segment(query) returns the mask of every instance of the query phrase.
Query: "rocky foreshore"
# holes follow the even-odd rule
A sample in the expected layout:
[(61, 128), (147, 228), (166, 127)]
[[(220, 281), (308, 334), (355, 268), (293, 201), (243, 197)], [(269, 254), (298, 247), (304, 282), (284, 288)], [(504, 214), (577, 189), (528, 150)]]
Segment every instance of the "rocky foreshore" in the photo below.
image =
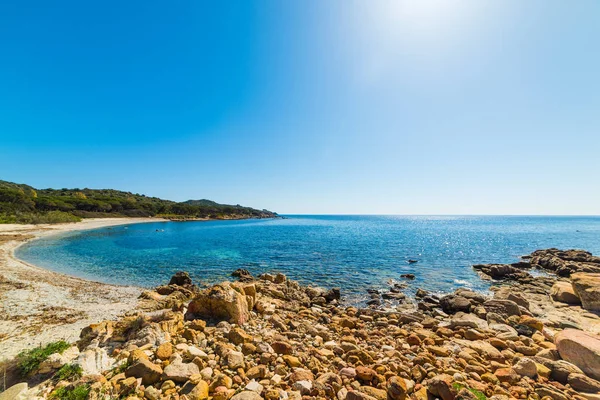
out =
[[(374, 301), (370, 307), (360, 309), (342, 304), (339, 290), (304, 287), (280, 274), (253, 277), (243, 270), (235, 271), (238, 281), (222, 283), (200, 291), (184, 272), (175, 275), (167, 285), (142, 293), (142, 311), (136, 311), (116, 321), (106, 321), (84, 328), (76, 345), (44, 360), (33, 374), (46, 380), (29, 390), (25, 384), (8, 389), (0, 398), (131, 399), (243, 400), (266, 399), (337, 399), (341, 400), (458, 399), (600, 399), (600, 317), (600, 259), (584, 251), (550, 249), (535, 252), (518, 263), (473, 266), (486, 279), (493, 280), (492, 297), (463, 288), (443, 297), (417, 289), (416, 299), (407, 302), (400, 285), (391, 287), (390, 294), (377, 292), (378, 296), (398, 302), (395, 308), (378, 308)], [(544, 277), (531, 275), (532, 268), (549, 271)], [(77, 374), (60, 373), (67, 365)]]

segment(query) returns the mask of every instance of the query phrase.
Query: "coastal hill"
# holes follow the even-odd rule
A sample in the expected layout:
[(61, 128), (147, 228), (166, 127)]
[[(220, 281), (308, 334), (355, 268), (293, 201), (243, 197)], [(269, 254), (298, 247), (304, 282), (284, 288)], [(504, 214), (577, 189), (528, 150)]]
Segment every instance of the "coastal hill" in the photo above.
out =
[(277, 214), (270, 211), (235, 205), (220, 204), (210, 200), (189, 200), (182, 203), (134, 193), (110, 189), (65, 189), (38, 189), (25, 184), (19, 184), (0, 180), (0, 223), (47, 223), (76, 221), (82, 218), (117, 217), (161, 217), (176, 220), (270, 218), (277, 217)]

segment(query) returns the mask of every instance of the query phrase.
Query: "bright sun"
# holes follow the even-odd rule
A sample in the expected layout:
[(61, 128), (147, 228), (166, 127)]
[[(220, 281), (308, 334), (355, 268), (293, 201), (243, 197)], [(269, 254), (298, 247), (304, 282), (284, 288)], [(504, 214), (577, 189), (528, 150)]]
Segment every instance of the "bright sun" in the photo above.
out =
[(451, 53), (473, 39), (471, 33), (480, 13), (485, 6), (480, 2), (472, 0), (374, 0), (373, 1), (352, 3), (352, 23), (354, 39), (351, 43), (357, 54), (361, 54), (358, 64), (361, 71), (360, 75), (367, 82), (383, 80), (401, 65), (405, 69), (421, 70), (441, 66)]

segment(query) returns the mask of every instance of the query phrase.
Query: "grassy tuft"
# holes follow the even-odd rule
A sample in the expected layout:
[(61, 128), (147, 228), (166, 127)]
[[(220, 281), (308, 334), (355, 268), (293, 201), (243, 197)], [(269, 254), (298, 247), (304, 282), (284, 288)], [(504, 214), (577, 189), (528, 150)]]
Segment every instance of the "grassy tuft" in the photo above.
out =
[(82, 376), (82, 369), (80, 365), (74, 364), (65, 364), (58, 370), (54, 376), (55, 380), (73, 380), (78, 378)]
[(51, 354), (63, 352), (70, 347), (69, 343), (62, 341), (59, 341), (50, 343), (44, 347), (40, 347), (23, 351), (17, 355), (17, 366), (22, 376), (25, 376), (38, 369), (39, 365), (48, 358)]
[(476, 389), (470, 388), (460, 383), (456, 382), (451, 386), (457, 391), (459, 391), (465, 388), (474, 395), (475, 395), (478, 400), (487, 400), (487, 396), (482, 392)]
[(64, 400), (83, 400), (87, 399), (91, 388), (87, 385), (80, 385), (73, 388), (63, 387), (59, 388), (55, 390), (50, 394), (49, 399)]

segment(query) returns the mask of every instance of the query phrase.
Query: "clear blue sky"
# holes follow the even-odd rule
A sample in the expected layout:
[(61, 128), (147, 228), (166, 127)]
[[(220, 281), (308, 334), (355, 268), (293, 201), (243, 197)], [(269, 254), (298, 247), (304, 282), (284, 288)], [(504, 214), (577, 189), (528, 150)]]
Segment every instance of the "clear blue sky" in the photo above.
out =
[(270, 209), (283, 213), (463, 214), (600, 214), (600, 1), (509, 0), (309, 1), (208, 2), (204, 1), (23, 1), (2, 2), (0, 9), (0, 178), (41, 187), (82, 187), (122, 189), (177, 200), (203, 198)]

